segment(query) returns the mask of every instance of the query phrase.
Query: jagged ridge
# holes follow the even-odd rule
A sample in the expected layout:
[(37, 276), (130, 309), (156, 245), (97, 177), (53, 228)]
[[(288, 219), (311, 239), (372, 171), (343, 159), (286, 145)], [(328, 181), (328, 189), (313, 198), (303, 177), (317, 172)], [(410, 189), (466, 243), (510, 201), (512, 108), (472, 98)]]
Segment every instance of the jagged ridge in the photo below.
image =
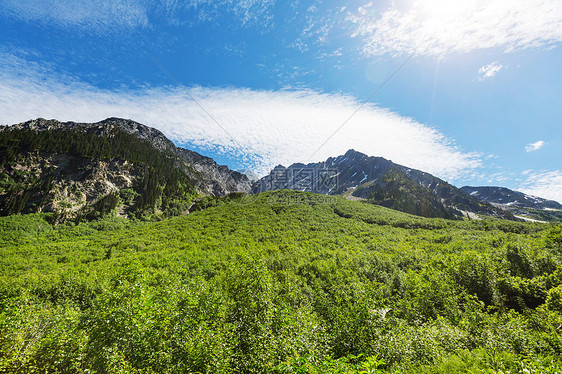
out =
[(476, 199), (483, 201), (510, 212), (524, 219), (551, 221), (562, 221), (562, 204), (551, 200), (529, 195), (503, 187), (499, 187), (485, 186), (479, 187), (463, 186), (462, 190)]
[(268, 175), (253, 184), (252, 193), (281, 189), (291, 189), (324, 194), (343, 195), (349, 198), (363, 199), (369, 202), (405, 212), (427, 217), (453, 218), (458, 217), (475, 217), (474, 213), (490, 216), (513, 219), (510, 213), (474, 199), (464, 192), (442, 180), (427, 173), (396, 164), (381, 157), (372, 157), (350, 149), (346, 154), (317, 163), (305, 164), (297, 163), (288, 167), (278, 166)]
[(121, 203), (121, 213), (142, 212), (150, 211), (171, 214), (180, 214), (186, 211), (196, 194), (213, 194), (221, 196), (249, 189), (249, 180), (243, 175), (217, 164), (211, 159), (191, 151), (176, 147), (160, 131), (129, 120), (113, 118), (95, 123), (81, 123), (39, 119), (11, 126), (0, 127), (0, 152), (2, 156), (0, 167), (0, 213), (7, 214), (22, 212), (53, 211), (66, 217), (89, 216), (111, 210)]

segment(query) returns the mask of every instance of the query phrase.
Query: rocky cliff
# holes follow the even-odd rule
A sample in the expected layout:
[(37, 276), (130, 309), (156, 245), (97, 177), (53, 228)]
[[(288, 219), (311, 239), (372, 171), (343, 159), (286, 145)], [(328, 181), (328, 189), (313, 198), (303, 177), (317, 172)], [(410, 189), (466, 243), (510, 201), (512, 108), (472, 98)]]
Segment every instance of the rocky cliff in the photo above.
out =
[(249, 191), (250, 182), (246, 176), (216, 163), (211, 159), (192, 151), (177, 147), (158, 130), (127, 119), (111, 118), (95, 123), (81, 123), (39, 119), (0, 128), (0, 213), (4, 214), (49, 211), (55, 212), (62, 217), (93, 216), (115, 208), (122, 215), (154, 213), (180, 214), (186, 211), (196, 196), (205, 195), (225, 196), (231, 193)]
[(362, 200), (420, 216), (448, 218), (462, 217), (475, 218), (481, 215), (513, 219), (512, 214), (484, 202), (479, 201), (459, 189), (430, 174), (394, 163), (381, 157), (372, 157), (350, 149), (345, 155), (329, 158), (323, 162), (307, 164), (296, 163), (288, 167), (278, 166), (268, 175), (253, 184), (252, 193), (281, 189), (290, 189), (334, 195), (339, 195)]

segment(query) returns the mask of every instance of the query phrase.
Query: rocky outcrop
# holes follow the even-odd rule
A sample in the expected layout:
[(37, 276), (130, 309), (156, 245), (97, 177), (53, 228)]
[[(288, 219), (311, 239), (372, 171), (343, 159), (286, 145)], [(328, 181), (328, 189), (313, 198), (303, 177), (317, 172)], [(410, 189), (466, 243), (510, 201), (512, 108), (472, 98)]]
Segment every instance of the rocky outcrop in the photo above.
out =
[(187, 212), (194, 199), (202, 195), (226, 196), (233, 193), (250, 191), (250, 181), (246, 176), (216, 163), (211, 159), (189, 150), (177, 147), (158, 130), (127, 119), (111, 118), (95, 123), (62, 122), (54, 120), (37, 119), (11, 126), (0, 126), (0, 214), (7, 215), (16, 213), (55, 212), (58, 220), (70, 218), (96, 218), (111, 212), (124, 215), (147, 216), (154, 214), (176, 215)]
[(504, 209), (521, 218), (525, 219), (547, 221), (562, 221), (562, 204), (554, 201), (516, 191), (503, 187), (484, 186), (478, 187), (465, 186), (460, 189), (479, 201), (490, 203), (498, 208)]
[(475, 214), (514, 219), (512, 215), (487, 203), (478, 201), (459, 189), (428, 173), (402, 166), (380, 157), (372, 157), (350, 149), (346, 154), (317, 163), (305, 164), (297, 163), (288, 167), (276, 166), (271, 173), (253, 184), (252, 193), (282, 189), (289, 189), (334, 195), (343, 195), (349, 198), (358, 198), (376, 204), (413, 214), (429, 217), (451, 218), (458, 217), (475, 217)]
[[(143, 168), (124, 160), (97, 160), (65, 154), (48, 154), (37, 152), (27, 154), (21, 154), (16, 164), (0, 168), (0, 172), (4, 179), (8, 178), (21, 186), (18, 196), (26, 195), (23, 200), (22, 213), (39, 212), (56, 212), (63, 218), (72, 216), (93, 205), (105, 196), (137, 186), (143, 180)], [(9, 207), (14, 196), (0, 191), (1, 212)], [(122, 214), (126, 213), (128, 206), (124, 206)]]
[(177, 156), (185, 165), (178, 163), (177, 167), (182, 169), (193, 181), (198, 191), (203, 194), (211, 194), (219, 196), (224, 196), (236, 192), (249, 192), (251, 183), (244, 174), (231, 170), (227, 166), (219, 165), (212, 159), (201, 155), (196, 152), (175, 146), (161, 131), (127, 119), (117, 118), (109, 118), (99, 122), (93, 123), (63, 122), (55, 120), (48, 120), (40, 118), (11, 126), (0, 126), (0, 131), (13, 130), (54, 131), (58, 130), (69, 131), (85, 131), (94, 130), (98, 136), (111, 136), (112, 129), (116, 127), (142, 140), (148, 141), (155, 148), (163, 152), (169, 152)]

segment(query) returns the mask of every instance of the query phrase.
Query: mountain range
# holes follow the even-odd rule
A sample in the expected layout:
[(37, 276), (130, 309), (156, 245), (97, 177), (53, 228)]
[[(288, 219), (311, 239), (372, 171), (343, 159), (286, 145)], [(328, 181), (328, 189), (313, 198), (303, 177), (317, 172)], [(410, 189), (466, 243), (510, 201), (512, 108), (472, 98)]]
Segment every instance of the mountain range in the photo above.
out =
[(272, 190), (291, 189), (329, 195), (340, 195), (352, 200), (359, 200), (420, 216), (454, 219), (465, 218), (473, 219), (485, 216), (508, 219), (562, 220), (562, 206), (558, 203), (499, 187), (468, 187), (458, 188), (428, 173), (399, 165), (380, 157), (372, 157), (353, 150), (322, 162), (306, 164), (298, 163), (285, 167), (280, 165), (260, 179), (235, 171), (193, 151), (175, 146), (162, 132), (131, 120), (116, 118), (110, 118), (96, 123), (81, 123), (39, 119), (0, 128), (0, 214), (54, 211), (60, 220), (77, 217), (91, 219), (115, 210), (118, 215), (130, 216), (175, 215), (187, 213), (195, 202), (205, 196), (220, 198), (239, 193), (258, 193)]
[(476, 218), (478, 214), (501, 218), (514, 219), (511, 213), (479, 200), (433, 175), (397, 164), (380, 157), (372, 157), (350, 149), (345, 155), (330, 158), (323, 162), (307, 164), (296, 163), (286, 168), (282, 166), (275, 167), (270, 174), (261, 179), (252, 186), (253, 193), (279, 189), (292, 189), (323, 194), (342, 195), (350, 199), (360, 200), (416, 215), (427, 217), (454, 218), (464, 217), (469, 218)]
[(562, 204), (557, 202), (526, 194), (503, 187), (491, 187), (487, 186), (481, 187), (475, 187), (465, 186), (460, 189), (471, 196), (481, 201), (488, 202), (494, 206), (510, 212), (520, 219), (528, 220), (551, 221), (562, 221)]

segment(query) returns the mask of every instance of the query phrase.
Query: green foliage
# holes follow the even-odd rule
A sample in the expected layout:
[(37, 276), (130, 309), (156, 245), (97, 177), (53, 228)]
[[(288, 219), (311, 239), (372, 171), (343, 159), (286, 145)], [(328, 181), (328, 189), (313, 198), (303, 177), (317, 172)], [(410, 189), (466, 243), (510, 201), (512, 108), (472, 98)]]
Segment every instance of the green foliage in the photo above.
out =
[(562, 222), (562, 210), (553, 210), (531, 209), (526, 209), (526, 216), (533, 219), (551, 222), (558, 222), (558, 223)]
[(480, 349), (472, 351), (463, 350), (456, 354), (444, 358), (435, 365), (428, 365), (416, 368), (415, 372), (423, 374), (483, 373), (531, 373), (535, 374), (544, 373), (558, 373), (562, 368), (562, 364), (557, 360), (552, 357), (531, 358), (527, 357), (520, 357), (510, 352)]
[(561, 312), (562, 314), (562, 285), (560, 285), (556, 287), (549, 290), (548, 295), (546, 299), (546, 304), (547, 308), (551, 310)]
[(132, 205), (135, 200), (141, 195), (133, 189), (131, 188), (124, 188), (119, 191), (119, 196), (123, 203), (127, 205)]
[[(0, 218), (0, 372), (258, 373), (341, 373), (560, 372), (562, 344), (556, 329), (562, 320), (562, 257), (557, 244), (558, 226), (498, 221), (451, 221), (416, 217), (368, 204), (291, 191), (276, 191), (249, 197), (239, 196), (203, 201), (196, 212), (155, 222), (106, 217), (92, 222), (49, 224), (50, 214), (17, 215)], [(117, 196), (127, 200), (129, 191)]]
[[(176, 156), (168, 152), (161, 152), (146, 141), (115, 127), (108, 134), (100, 135), (95, 128), (85, 130), (49, 131), (15, 130), (0, 132), (0, 169), (2, 176), (0, 180), (0, 214), (5, 215), (33, 212), (38, 204), (43, 204), (58, 177), (55, 170), (46, 171), (42, 174), (30, 173), (16, 168), (17, 161), (26, 160), (26, 156), (33, 152), (46, 155), (63, 154), (73, 156), (76, 162), (82, 159), (107, 160), (113, 159), (127, 161), (139, 166), (142, 171), (142, 182), (138, 186), (105, 196), (79, 213), (78, 219), (97, 219), (113, 211), (118, 204), (125, 204), (131, 207), (130, 211), (138, 218), (149, 217), (160, 210), (166, 216), (182, 214), (186, 212), (195, 196), (194, 184), (182, 169), (190, 169), (185, 165), (180, 163)], [(63, 202), (62, 207), (71, 208), (68, 203)]]
[(547, 236), (546, 243), (550, 248), (557, 249), (562, 251), (562, 227), (558, 226), (550, 230), (550, 231)]
[(377, 374), (386, 372), (381, 368), (385, 366), (385, 361), (377, 356), (371, 356), (363, 359), (362, 355), (352, 356), (335, 359), (329, 356), (319, 359), (316, 357), (309, 356), (292, 358), (286, 362), (277, 365), (269, 370), (270, 373), (320, 374), (325, 373), (354, 374)]
[(360, 195), (362, 189), (369, 189), (368, 201), (379, 205), (424, 217), (437, 217), (453, 219), (456, 218), (435, 196), (435, 194), (427, 188), (421, 186), (410, 179), (401, 168), (394, 168), (385, 174), (380, 181), (376, 181), (376, 188), (367, 184), (358, 188), (356, 193)]

